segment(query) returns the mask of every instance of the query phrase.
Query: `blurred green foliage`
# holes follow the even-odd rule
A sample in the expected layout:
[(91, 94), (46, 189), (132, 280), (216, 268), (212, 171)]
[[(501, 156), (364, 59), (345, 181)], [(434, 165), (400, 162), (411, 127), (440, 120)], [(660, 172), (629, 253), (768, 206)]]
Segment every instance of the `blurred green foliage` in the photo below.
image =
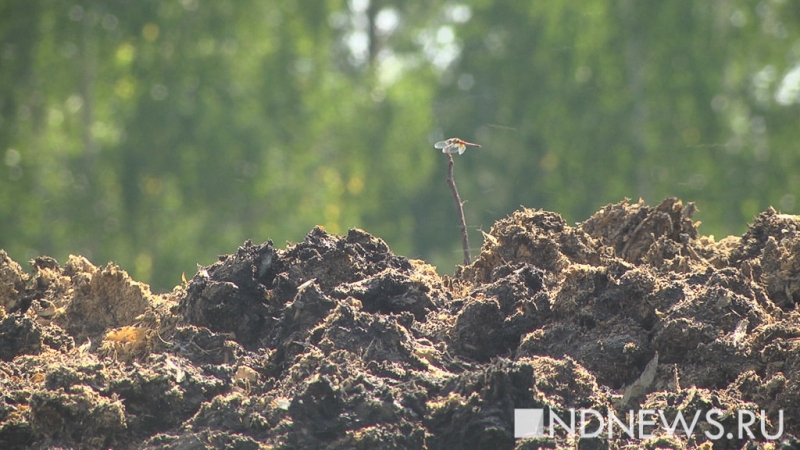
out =
[(703, 234), (741, 234), (753, 215), (771, 205), (787, 213), (797, 212), (800, 181), (800, 6), (785, 0), (697, 2), (475, 0), (468, 2), (376, 0), (281, 1), (51, 1), (5, 0), (0, 6), (0, 243), (17, 261), (48, 253), (63, 261), (69, 253), (82, 254), (99, 264), (111, 259), (158, 291), (169, 289), (218, 254), (229, 253), (245, 240), (299, 241), (317, 223), (338, 234), (356, 225), (385, 239), (396, 253), (428, 260), (449, 273), (460, 258), (458, 224), (444, 179), (445, 159), (431, 145), (439, 139), (456, 136), (484, 145), (457, 158), (456, 173), (476, 253), (483, 230), (521, 205), (558, 211), (571, 222), (584, 219), (604, 205), (628, 197), (655, 203), (670, 195), (697, 202)]

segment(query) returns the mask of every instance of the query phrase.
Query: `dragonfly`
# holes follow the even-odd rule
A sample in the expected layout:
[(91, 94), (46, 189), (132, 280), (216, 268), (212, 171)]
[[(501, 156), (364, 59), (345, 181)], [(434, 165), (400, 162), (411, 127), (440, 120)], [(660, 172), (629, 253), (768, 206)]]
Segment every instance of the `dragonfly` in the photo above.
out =
[(479, 144), (471, 143), (458, 138), (451, 138), (446, 140), (435, 143), (434, 147), (437, 149), (441, 149), (443, 153), (453, 153), (458, 152), (459, 155), (463, 154), (466, 150), (467, 146), (481, 147)]

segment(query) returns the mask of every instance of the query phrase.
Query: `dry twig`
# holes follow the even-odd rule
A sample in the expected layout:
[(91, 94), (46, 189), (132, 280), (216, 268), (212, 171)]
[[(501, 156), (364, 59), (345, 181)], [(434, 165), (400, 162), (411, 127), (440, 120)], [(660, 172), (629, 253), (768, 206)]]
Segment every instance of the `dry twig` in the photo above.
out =
[(441, 149), (448, 159), (447, 180), (453, 195), (456, 206), (457, 213), (459, 217), (464, 255), (464, 265), (471, 265), (468, 236), (463, 208), (463, 204), (458, 193), (453, 176), (453, 169), (454, 161), (451, 153), (458, 152), (459, 155), (463, 154), (468, 146), (477, 147), (482, 147), (478, 144), (467, 142), (458, 138), (451, 138), (444, 141), (437, 142), (433, 148)]
[(454, 161), (451, 153), (445, 153), (446, 157), (448, 158), (447, 181), (453, 195), (457, 213), (459, 217), (460, 223), (461, 237), (464, 256), (464, 264), (467, 265), (471, 264), (468, 235), (463, 208), (463, 204), (460, 198), (453, 176), (453, 169)]

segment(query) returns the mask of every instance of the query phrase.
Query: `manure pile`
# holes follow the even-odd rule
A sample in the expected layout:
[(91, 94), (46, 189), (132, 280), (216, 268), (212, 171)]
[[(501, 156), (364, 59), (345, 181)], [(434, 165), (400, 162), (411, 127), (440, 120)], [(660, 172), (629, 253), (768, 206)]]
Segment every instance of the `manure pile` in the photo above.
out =
[[(556, 213), (523, 208), (493, 225), (475, 262), (441, 278), (429, 264), (393, 254), (383, 240), (357, 228), (340, 237), (315, 227), (304, 240), (281, 251), (270, 242), (256, 245), (249, 241), (165, 295), (155, 295), (113, 264), (97, 267), (81, 256), (72, 256), (62, 265), (46, 255), (33, 260), (30, 275), (0, 249), (0, 448), (235, 449), (378, 449), (695, 448), (715, 449), (800, 448), (800, 335), (800, 218), (768, 210), (760, 214), (742, 237), (712, 238), (699, 235), (692, 217), (694, 206), (670, 197), (655, 207), (625, 201), (608, 206), (572, 228)], [(535, 438), (515, 439), (515, 409), (542, 409), (545, 418), (569, 419), (571, 410), (592, 410), (624, 419), (627, 411), (658, 410), (671, 424), (679, 413), (689, 422), (700, 416), (690, 436), (652, 425), (646, 439), (619, 431), (579, 439), (562, 427)], [(753, 437), (737, 436), (738, 411), (757, 413)], [(710, 410), (718, 411), (715, 422), (705, 420)], [(779, 440), (768, 440), (783, 425)]]

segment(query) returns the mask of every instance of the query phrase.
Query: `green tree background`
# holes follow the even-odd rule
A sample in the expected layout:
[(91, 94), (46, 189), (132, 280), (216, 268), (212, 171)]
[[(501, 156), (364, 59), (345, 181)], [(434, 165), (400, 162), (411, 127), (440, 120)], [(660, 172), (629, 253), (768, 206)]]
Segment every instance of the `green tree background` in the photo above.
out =
[(476, 252), (482, 230), (522, 205), (560, 212), (569, 222), (584, 220), (603, 205), (629, 197), (655, 203), (670, 195), (697, 202), (704, 235), (741, 234), (754, 215), (771, 205), (787, 213), (797, 212), (800, 177), (800, 3), (782, 0), (706, 2), (637, 2), (633, 0), (409, 2), (396, 0), (260, 1), (56, 1), (5, 0), (0, 7), (0, 245), (17, 261), (47, 253), (63, 261), (69, 253), (86, 255), (97, 264), (112, 260), (159, 291), (167, 290), (219, 254), (231, 252), (246, 239), (297, 242), (317, 223), (336, 234), (358, 226), (385, 239), (396, 253), (427, 260), (448, 274), (460, 260), (458, 223), (444, 178), (445, 160), (431, 144), (454, 135), (484, 145), (457, 158), (456, 174)]

